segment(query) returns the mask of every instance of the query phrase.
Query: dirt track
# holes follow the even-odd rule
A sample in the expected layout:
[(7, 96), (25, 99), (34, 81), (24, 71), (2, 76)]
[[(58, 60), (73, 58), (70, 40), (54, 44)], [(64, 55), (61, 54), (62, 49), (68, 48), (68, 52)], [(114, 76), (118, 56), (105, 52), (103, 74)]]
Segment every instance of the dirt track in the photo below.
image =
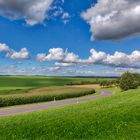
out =
[(100, 89), (102, 87), (98, 84), (90, 84), (86, 85), (75, 85), (71, 87), (78, 87), (85, 88), (89, 88)]

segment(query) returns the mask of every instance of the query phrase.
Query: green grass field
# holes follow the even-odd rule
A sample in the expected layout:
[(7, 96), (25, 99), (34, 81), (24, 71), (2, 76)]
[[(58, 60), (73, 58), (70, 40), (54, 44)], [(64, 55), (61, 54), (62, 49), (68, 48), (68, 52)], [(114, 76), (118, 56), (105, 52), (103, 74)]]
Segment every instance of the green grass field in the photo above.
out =
[[(91, 94), (91, 89), (87, 91), (87, 89), (79, 88), (80, 89), (76, 88), (73, 89), (64, 87), (64, 89), (62, 86), (74, 84), (90, 84), (99, 83), (100, 81), (114, 79), (112, 78), (88, 78), (68, 77), (56, 77), (38, 76), (0, 76), (0, 107), (7, 106), (15, 105), (32, 103), (48, 101), (52, 101), (54, 97), (59, 100), (73, 97), (77, 97), (85, 95)], [(55, 89), (53, 91), (49, 88), (51, 87)]]
[(4, 92), (2, 91), (7, 90), (24, 89), (41, 87), (52, 86), (61, 86), (66, 85), (71, 83), (76, 84), (87, 83), (91, 84), (89, 83), (98, 83), (99, 81), (112, 79), (113, 78), (85, 78), (69, 77), (54, 77), (32, 76), (0, 76), (0, 92)]
[(60, 107), (56, 109), (51, 109), (47, 111), (42, 111), (11, 117), (0, 118), (0, 140), (29, 140), (33, 139), (36, 140), (139, 140), (140, 136), (140, 87), (139, 89), (126, 91), (127, 92), (121, 92), (117, 89), (114, 89), (117, 93), (103, 99), (99, 99), (95, 101), (90, 101), (90, 102), (72, 105), (65, 107)]

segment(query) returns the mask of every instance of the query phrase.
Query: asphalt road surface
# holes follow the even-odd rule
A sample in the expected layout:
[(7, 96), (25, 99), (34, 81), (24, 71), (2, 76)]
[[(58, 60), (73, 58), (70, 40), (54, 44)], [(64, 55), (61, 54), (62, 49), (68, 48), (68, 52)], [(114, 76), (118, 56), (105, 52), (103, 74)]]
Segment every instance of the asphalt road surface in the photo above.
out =
[(102, 98), (110, 95), (113, 93), (110, 91), (102, 91), (102, 93), (98, 95), (87, 96), (78, 98), (70, 99), (65, 100), (57, 101), (42, 103), (28, 105), (14, 106), (16, 107), (1, 108), (0, 111), (0, 117), (4, 116), (8, 116), (20, 114), (25, 113), (36, 111), (42, 110), (46, 110), (52, 108), (61, 107), (59, 106), (64, 106), (68, 105), (75, 104), (88, 101), (95, 100), (99, 98)]

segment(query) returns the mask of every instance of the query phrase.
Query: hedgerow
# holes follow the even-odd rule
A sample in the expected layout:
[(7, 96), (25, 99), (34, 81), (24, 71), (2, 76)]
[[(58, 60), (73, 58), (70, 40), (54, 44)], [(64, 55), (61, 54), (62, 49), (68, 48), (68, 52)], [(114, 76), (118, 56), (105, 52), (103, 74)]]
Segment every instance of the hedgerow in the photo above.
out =
[(62, 93), (58, 94), (54, 94), (54, 92), (51, 96), (51, 94), (47, 94), (39, 95), (40, 94), (34, 95), (21, 95), (23, 94), (14, 95), (0, 96), (0, 107), (8, 106), (19, 105), (24, 104), (35, 103), (39, 102), (52, 101), (55, 99), (56, 100), (60, 100), (64, 99), (77, 97), (93, 94), (95, 93), (95, 90), (93, 89), (89, 89), (84, 91), (81, 91), (64, 93), (64, 92), (61, 94)]

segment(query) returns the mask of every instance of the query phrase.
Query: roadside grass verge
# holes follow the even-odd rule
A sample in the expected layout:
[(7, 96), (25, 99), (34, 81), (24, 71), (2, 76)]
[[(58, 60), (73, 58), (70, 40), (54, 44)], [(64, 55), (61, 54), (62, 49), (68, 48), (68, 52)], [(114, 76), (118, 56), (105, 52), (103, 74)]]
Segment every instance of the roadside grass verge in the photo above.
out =
[(15, 94), (11, 92), (11, 95), (10, 93), (5, 95), (0, 95), (0, 107), (10, 106), (17, 105), (26, 104), (42, 102), (48, 101), (59, 100), (70, 98), (78, 97), (87, 95), (94, 94), (95, 92), (95, 90), (90, 88), (89, 89), (85, 88), (80, 88), (65, 86), (61, 87), (51, 87), (41, 88), (29, 90), (23, 92), (23, 90), (21, 93)]
[(120, 93), (121, 91), (122, 90), (118, 87), (111, 87), (107, 88), (101, 88), (100, 90), (112, 91), (112, 92), (116, 93)]
[(25, 140), (23, 139), (30, 140), (32, 139), (37, 140), (46, 140), (44, 139), (51, 140), (139, 140), (140, 136), (140, 89), (134, 89), (136, 90), (131, 90), (124, 92), (118, 93), (104, 98), (89, 102), (72, 105), (65, 107), (60, 107), (55, 109), (51, 109), (46, 111), (39, 111), (22, 115), (16, 115), (18, 116), (0, 118), (0, 139), (3, 140)]

